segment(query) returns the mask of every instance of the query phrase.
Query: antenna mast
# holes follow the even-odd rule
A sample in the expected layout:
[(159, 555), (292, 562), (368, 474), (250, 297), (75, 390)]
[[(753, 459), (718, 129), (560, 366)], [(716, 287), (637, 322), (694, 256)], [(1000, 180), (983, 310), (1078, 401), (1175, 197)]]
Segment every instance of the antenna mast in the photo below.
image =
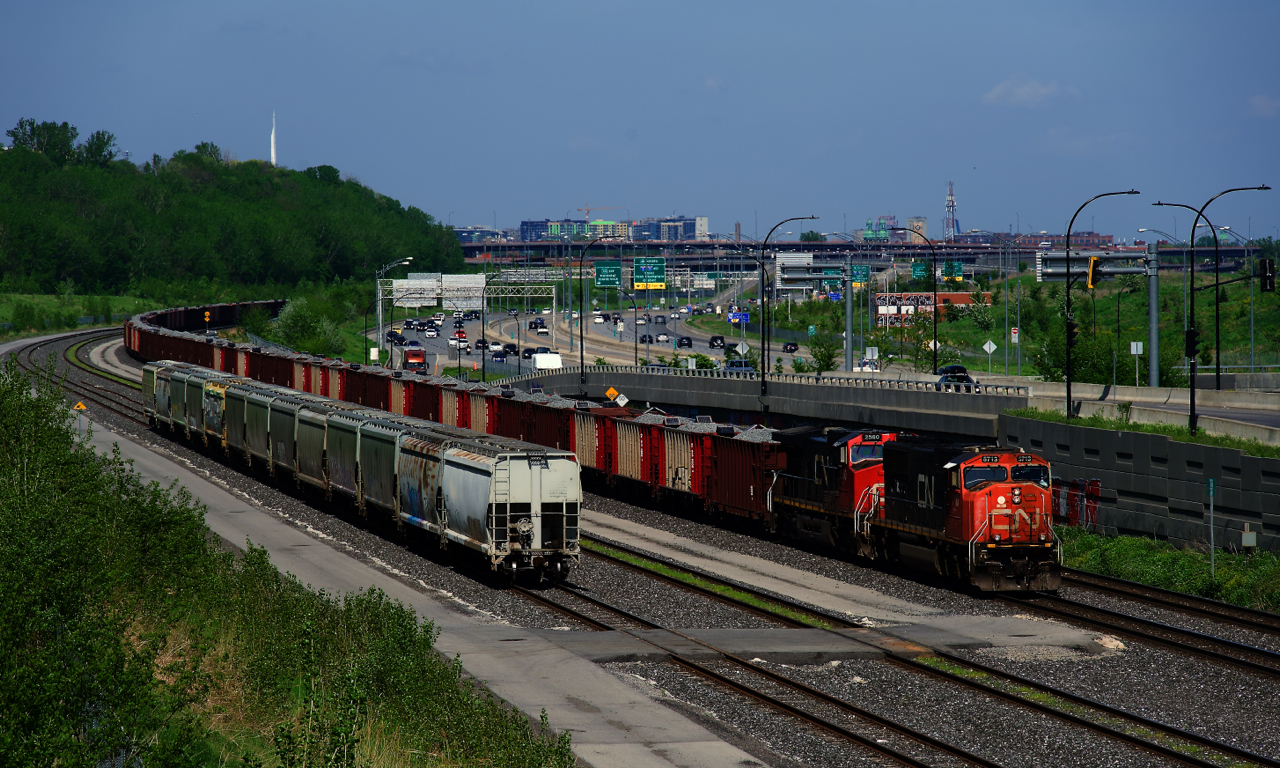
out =
[(953, 182), (949, 182), (946, 203), (946, 213), (944, 221), (944, 242), (954, 242), (957, 234), (956, 213), (956, 204), (954, 194)]

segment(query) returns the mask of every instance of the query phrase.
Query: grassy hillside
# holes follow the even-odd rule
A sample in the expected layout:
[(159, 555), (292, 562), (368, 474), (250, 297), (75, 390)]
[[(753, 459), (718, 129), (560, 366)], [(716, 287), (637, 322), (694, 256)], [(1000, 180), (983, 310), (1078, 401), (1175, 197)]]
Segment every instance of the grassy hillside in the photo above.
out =
[(313, 283), (371, 279), (376, 267), (412, 255), (415, 271), (459, 272), (464, 265), (455, 234), (428, 214), (372, 190), (328, 165), (297, 171), (256, 160), (237, 162), (208, 142), (165, 159), (155, 156), (140, 167), (125, 159), (84, 160), (81, 154), (37, 151), (15, 142), (0, 158), (0, 294), (96, 294), (150, 297), (165, 306), (194, 298), (220, 300), (282, 294), (303, 280)]

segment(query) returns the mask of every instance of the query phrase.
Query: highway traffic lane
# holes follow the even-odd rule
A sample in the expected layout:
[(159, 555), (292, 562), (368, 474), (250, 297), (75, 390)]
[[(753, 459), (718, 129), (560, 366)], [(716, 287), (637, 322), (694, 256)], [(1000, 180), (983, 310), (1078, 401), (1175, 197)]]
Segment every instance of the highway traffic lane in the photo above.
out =
[(337, 549), (317, 531), (302, 531), (258, 506), (245, 491), (227, 486), (183, 461), (93, 423), (93, 449), (109, 453), (116, 444), (144, 481), (155, 481), (166, 487), (175, 482), (191, 491), (194, 498), (206, 506), (206, 524), (223, 540), (240, 548), (248, 542), (267, 550), (277, 568), (312, 588), (340, 595), (376, 587), (413, 609), (421, 619), (432, 621), (440, 632), (435, 647), (445, 658), (460, 657), (465, 672), (484, 682), (496, 694), (534, 719), (544, 707), (553, 729), (572, 733), (575, 754), (596, 766), (633, 765), (657, 768), (688, 766), (726, 767), (746, 765), (752, 758), (695, 723), (641, 693), (603, 669), (535, 632), (464, 613), (441, 597), (412, 588), (396, 577)]
[[(1213, 407), (1206, 408), (1197, 405), (1196, 411), (1198, 416), (1214, 417), (1275, 428), (1280, 428), (1280, 412), (1271, 411)], [(1156, 409), (1184, 414), (1188, 412), (1188, 406), (1183, 404), (1139, 402), (1133, 404), (1138, 407)]]

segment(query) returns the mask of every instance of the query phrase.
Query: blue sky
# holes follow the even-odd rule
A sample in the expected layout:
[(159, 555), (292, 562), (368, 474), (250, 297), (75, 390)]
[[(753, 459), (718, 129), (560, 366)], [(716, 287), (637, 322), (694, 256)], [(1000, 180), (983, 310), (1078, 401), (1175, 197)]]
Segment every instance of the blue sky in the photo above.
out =
[[(928, 216), (930, 236), (941, 236), (947, 182), (955, 182), (961, 228), (1060, 232), (1077, 205), (1096, 193), (1137, 187), (1142, 196), (1097, 201), (1076, 224), (1127, 239), (1143, 226), (1186, 234), (1191, 218), (1149, 205), (1158, 199), (1197, 205), (1227, 187), (1280, 184), (1280, 2), (1099, 2), (863, 2), (256, 3), (126, 2), (26, 3), (7, 8), (0, 29), (0, 126), (7, 130), (22, 117), (73, 122), (82, 132), (109, 129), (137, 161), (211, 140), (240, 159), (268, 157), (272, 110), (277, 112), (279, 163), (296, 168), (325, 164), (454, 225), (516, 226), (521, 219), (575, 217), (582, 206), (620, 206), (592, 217), (707, 215), (713, 231), (763, 232), (782, 217), (816, 214), (821, 232), (855, 227), (879, 214)], [(1279, 191), (1229, 194), (1210, 209), (1214, 223), (1258, 236), (1280, 235)]]

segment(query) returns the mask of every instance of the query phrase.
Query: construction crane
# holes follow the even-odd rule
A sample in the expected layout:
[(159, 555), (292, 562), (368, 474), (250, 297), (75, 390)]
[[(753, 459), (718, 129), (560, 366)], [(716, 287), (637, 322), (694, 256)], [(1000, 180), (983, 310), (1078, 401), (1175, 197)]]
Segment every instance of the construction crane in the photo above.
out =
[(624, 209), (626, 208), (617, 206), (605, 207), (597, 207), (593, 208), (587, 203), (583, 208), (576, 209), (585, 213), (586, 223), (589, 229), (590, 219), (590, 212), (593, 211), (617, 209)]

